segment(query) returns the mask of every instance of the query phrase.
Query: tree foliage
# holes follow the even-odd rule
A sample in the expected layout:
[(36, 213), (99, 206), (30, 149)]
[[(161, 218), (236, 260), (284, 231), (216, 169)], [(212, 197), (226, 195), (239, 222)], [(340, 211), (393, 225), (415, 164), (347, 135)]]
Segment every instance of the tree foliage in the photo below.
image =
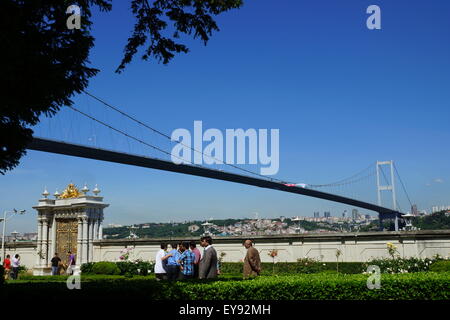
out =
[[(18, 165), (20, 159), (25, 153), (26, 146), (32, 138), (33, 131), (31, 127), (37, 124), (42, 116), (52, 116), (64, 106), (72, 105), (71, 97), (77, 93), (81, 93), (88, 85), (89, 80), (100, 71), (89, 65), (88, 57), (95, 40), (90, 31), (92, 24), (91, 18), (93, 7), (103, 11), (110, 11), (112, 7), (112, 0), (77, 0), (73, 1), (61, 0), (1, 0), (0, 5), (0, 23), (2, 50), (0, 95), (2, 99), (0, 103), (0, 173), (2, 174)], [(206, 44), (213, 32), (220, 30), (212, 16), (242, 6), (242, 0), (130, 0), (131, 8), (136, 20), (134, 30), (124, 50), (124, 56), (115, 72), (123, 72), (127, 64), (131, 62), (140, 47), (147, 47), (141, 57), (145, 60), (153, 58), (166, 64), (178, 53), (190, 51), (185, 45), (175, 41), (182, 34), (199, 38)], [(81, 9), (81, 30), (69, 30), (66, 23), (68, 16), (66, 10), (71, 5), (78, 5)], [(165, 35), (169, 29), (174, 31), (171, 35)]]
[(421, 229), (422, 230), (431, 230), (450, 229), (450, 215), (447, 214), (446, 211), (440, 211), (442, 212), (437, 212), (430, 215), (426, 215), (422, 217), (415, 217), (412, 222), (414, 226)]

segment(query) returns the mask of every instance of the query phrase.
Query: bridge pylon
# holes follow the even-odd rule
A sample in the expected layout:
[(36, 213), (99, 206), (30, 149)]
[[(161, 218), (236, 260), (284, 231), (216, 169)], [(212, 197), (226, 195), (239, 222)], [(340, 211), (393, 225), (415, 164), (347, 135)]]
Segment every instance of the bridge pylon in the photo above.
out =
[[(392, 196), (393, 208), (394, 211), (398, 211), (397, 204), (395, 187), (394, 164), (394, 160), (388, 161), (377, 161), (376, 165), (377, 183), (377, 191), (378, 205), (382, 207), (382, 191), (391, 191)], [(382, 168), (384, 166), (390, 166), (390, 179), (387, 178)], [(386, 181), (387, 185), (382, 185), (380, 181), (380, 172), (382, 173)], [(395, 231), (398, 231), (398, 216), (399, 215), (395, 214)], [(382, 214), (379, 212), (380, 230), (382, 227)]]

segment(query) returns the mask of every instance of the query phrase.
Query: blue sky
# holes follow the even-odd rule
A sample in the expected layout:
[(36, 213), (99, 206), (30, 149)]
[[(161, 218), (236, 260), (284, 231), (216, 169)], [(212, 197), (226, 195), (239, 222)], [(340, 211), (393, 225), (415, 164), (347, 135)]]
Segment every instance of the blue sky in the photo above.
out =
[[(331, 182), (351, 175), (378, 160), (394, 160), (407, 187), (410, 197), (421, 209), (450, 204), (449, 120), (450, 116), (450, 41), (450, 1), (331, 1), (261, 0), (246, 2), (242, 9), (229, 12), (217, 18), (220, 29), (205, 47), (199, 40), (182, 39), (191, 49), (191, 53), (178, 55), (169, 65), (141, 61), (138, 55), (122, 74), (114, 73), (133, 25), (127, 1), (115, 1), (111, 13), (94, 12), (94, 33), (96, 45), (91, 54), (91, 64), (102, 71), (90, 83), (87, 90), (168, 134), (178, 128), (193, 129), (193, 120), (202, 120), (205, 129), (250, 128), (280, 129), (280, 171), (276, 177), (288, 180), (316, 184)], [(26, 208), (29, 214), (10, 220), (7, 231), (31, 231), (35, 230), (36, 214), (31, 207), (36, 204), (45, 185), (52, 194), (57, 188), (61, 191), (71, 180), (81, 187), (86, 181), (92, 188), (96, 182), (110, 206), (105, 212), (105, 222), (126, 224), (160, 221), (254, 216), (254, 211), (265, 217), (304, 215), (312, 216), (313, 211), (329, 211), (336, 215), (349, 208), (329, 202), (223, 182), (102, 162), (29, 151), (17, 169), (0, 178), (0, 202), (3, 210)], [(138, 147), (130, 147), (123, 141), (67, 110), (63, 110), (53, 119), (44, 119), (35, 131), (40, 135), (88, 144), (87, 137), (94, 134), (98, 145), (121, 149), (126, 152), (143, 153)], [(100, 104), (83, 95), (74, 97), (76, 107), (102, 118), (169, 149), (170, 143), (134, 127), (122, 118), (106, 112)], [(373, 3), (381, 7), (382, 30), (366, 29), (366, 8)], [(360, 199), (376, 201), (376, 187), (373, 180), (344, 191), (356, 194)], [(400, 205), (407, 210), (408, 202), (401, 196)], [(160, 156), (155, 152), (147, 152), (152, 156)]]

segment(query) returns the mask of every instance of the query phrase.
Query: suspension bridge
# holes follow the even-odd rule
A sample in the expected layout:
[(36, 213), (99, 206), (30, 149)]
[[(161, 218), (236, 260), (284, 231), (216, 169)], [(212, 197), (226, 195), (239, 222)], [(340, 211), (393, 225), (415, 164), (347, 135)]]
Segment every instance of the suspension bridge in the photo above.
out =
[[(378, 162), (357, 173), (346, 178), (328, 184), (299, 184), (269, 177), (236, 165), (225, 163), (219, 168), (210, 167), (194, 164), (176, 164), (170, 160), (165, 160), (162, 156), (170, 156), (171, 152), (165, 149), (164, 143), (158, 145), (155, 140), (136, 134), (111, 124), (108, 120), (100, 119), (100, 115), (106, 115), (105, 111), (93, 111), (88, 103), (88, 110), (82, 110), (78, 107), (69, 106), (67, 112), (72, 112), (71, 117), (75, 115), (88, 120), (91, 125), (91, 129), (85, 141), (90, 141), (92, 145), (70, 141), (57, 140), (45, 137), (44, 126), (35, 131), (35, 136), (26, 149), (31, 150), (84, 158), (111, 162), (184, 174), (248, 185), (321, 199), (369, 210), (379, 213), (380, 229), (384, 219), (394, 219), (396, 228), (398, 231), (398, 219), (402, 218), (403, 213), (396, 197), (394, 180), (398, 179), (410, 205), (412, 204), (403, 182), (393, 162)], [(150, 156), (106, 148), (98, 148), (98, 126), (126, 140), (126, 144), (130, 147), (130, 142), (143, 148), (151, 149), (161, 156)], [(323, 191), (369, 181), (376, 176), (378, 203), (359, 200), (353, 197)], [(101, 106), (119, 115), (118, 123), (123, 124), (124, 119), (131, 122), (147, 133), (149, 132), (170, 143), (174, 142), (170, 136), (116, 107), (89, 93), (85, 92), (87, 98), (92, 99)], [(391, 191), (393, 198), (393, 207), (382, 206), (381, 199), (381, 191)], [(390, 165), (390, 180), (383, 169), (383, 165)], [(204, 153), (189, 146), (192, 151), (210, 157)], [(69, 122), (79, 124), (81, 120), (72, 118)], [(51, 128), (56, 124), (52, 120), (49, 132), (54, 135)], [(227, 166), (229, 170), (223, 171), (222, 166)], [(70, 136), (70, 132), (66, 130), (66, 136)], [(36, 131), (41, 134), (36, 136)], [(117, 138), (110, 141), (118, 141)]]

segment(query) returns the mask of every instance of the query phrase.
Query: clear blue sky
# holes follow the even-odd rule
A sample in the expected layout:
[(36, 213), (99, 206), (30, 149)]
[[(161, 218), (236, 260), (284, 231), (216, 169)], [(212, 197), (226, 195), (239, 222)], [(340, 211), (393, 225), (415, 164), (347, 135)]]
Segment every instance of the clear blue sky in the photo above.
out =
[[(336, 1), (261, 0), (246, 2), (243, 8), (220, 16), (218, 22), (221, 29), (205, 47), (200, 41), (182, 39), (191, 49), (191, 53), (179, 55), (167, 66), (154, 62), (142, 62), (138, 56), (123, 74), (114, 74), (133, 24), (127, 1), (114, 1), (113, 12), (93, 14), (96, 45), (91, 54), (91, 64), (102, 71), (90, 83), (88, 90), (161, 130), (170, 134), (176, 128), (192, 129), (194, 120), (202, 120), (206, 128), (275, 128), (280, 129), (280, 170), (277, 177), (288, 180), (316, 184), (331, 182), (348, 176), (379, 160), (395, 160), (412, 199), (421, 209), (450, 204), (450, 121), (450, 2), (445, 0), (421, 1), (366, 1), (362, 0)], [(25, 208), (29, 214), (10, 220), (7, 231), (35, 231), (36, 214), (32, 208), (46, 185), (49, 192), (60, 191), (71, 181), (82, 187), (85, 181), (92, 188), (97, 182), (110, 206), (105, 212), (105, 223), (129, 224), (141, 222), (253, 216), (256, 211), (263, 217), (312, 215), (313, 211), (331, 211), (334, 216), (349, 208), (325, 201), (223, 182), (146, 169), (30, 151), (17, 169), (0, 178), (0, 209)], [(98, 145), (120, 148), (121, 142), (92, 124), (64, 109), (55, 119), (44, 120), (37, 130), (38, 134), (87, 144), (87, 136), (95, 134)], [(130, 125), (119, 117), (105, 113), (100, 104), (85, 96), (76, 96), (74, 100), (78, 108), (126, 127)], [(372, 4), (380, 5), (382, 12), (382, 30), (369, 31), (366, 27), (366, 8)], [(355, 191), (361, 199), (375, 201), (376, 187), (373, 183)], [(152, 134), (149, 141), (170, 147)], [(124, 145), (123, 152), (143, 153), (128, 147)], [(401, 197), (400, 205), (408, 211), (408, 202)]]

